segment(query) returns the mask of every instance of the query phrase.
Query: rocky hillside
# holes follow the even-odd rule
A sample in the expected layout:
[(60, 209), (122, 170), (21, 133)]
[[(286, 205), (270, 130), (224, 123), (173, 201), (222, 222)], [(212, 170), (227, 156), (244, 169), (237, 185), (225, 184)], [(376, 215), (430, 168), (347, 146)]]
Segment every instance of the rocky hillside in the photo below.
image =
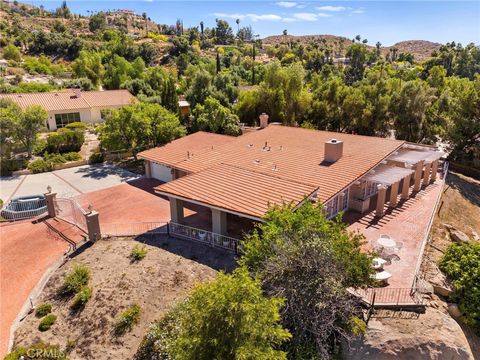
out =
[[(332, 47), (336, 51), (343, 52), (352, 42), (351, 40), (345, 37), (330, 35), (305, 35), (301, 36), (287, 35), (276, 35), (267, 37), (262, 40), (263, 44), (270, 45), (285, 44), (294, 41), (298, 41), (304, 43), (321, 42), (328, 46)], [(427, 59), (431, 56), (432, 51), (440, 48), (441, 44), (423, 40), (409, 40), (400, 42), (388, 47), (382, 47), (382, 53), (385, 54), (389, 53), (390, 49), (397, 48), (399, 53), (408, 52), (412, 53), (417, 61), (423, 61)], [(372, 48), (373, 44), (368, 45), (368, 47)]]

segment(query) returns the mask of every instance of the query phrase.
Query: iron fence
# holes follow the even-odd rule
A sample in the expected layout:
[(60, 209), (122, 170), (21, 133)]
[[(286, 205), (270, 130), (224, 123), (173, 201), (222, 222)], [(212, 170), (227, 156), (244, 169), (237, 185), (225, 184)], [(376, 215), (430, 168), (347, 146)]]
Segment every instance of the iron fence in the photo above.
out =
[(86, 233), (88, 232), (86, 220), (86, 212), (75, 200), (62, 198), (56, 198), (54, 203), (55, 205), (55, 212), (57, 217), (69, 223), (78, 227), (78, 228)]
[(134, 223), (101, 223), (101, 230), (102, 236), (109, 237), (134, 236), (141, 235), (161, 235), (168, 234), (168, 222), (136, 222)]
[(362, 288), (351, 290), (351, 293), (359, 297), (367, 304), (375, 306), (393, 306), (397, 307), (408, 306), (419, 306), (423, 305), (423, 296), (414, 288), (400, 288), (386, 287), (384, 288), (370, 288), (362, 289)]
[(173, 222), (169, 222), (169, 232), (171, 236), (175, 236), (186, 239), (205, 244), (210, 246), (224, 249), (233, 252), (237, 253), (239, 246), (239, 240), (234, 238), (223, 235), (177, 223)]

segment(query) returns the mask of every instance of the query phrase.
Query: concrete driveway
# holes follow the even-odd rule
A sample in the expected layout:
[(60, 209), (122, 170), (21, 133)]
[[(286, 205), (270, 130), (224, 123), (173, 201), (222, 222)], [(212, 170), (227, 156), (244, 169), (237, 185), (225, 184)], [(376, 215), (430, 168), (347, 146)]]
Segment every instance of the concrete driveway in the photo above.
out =
[(133, 173), (114, 165), (108, 164), (96, 164), (76, 167), (38, 174), (4, 177), (0, 177), (0, 198), (5, 202), (14, 197), (20, 196), (40, 194), (45, 193), (48, 185), (52, 187), (52, 191), (57, 193), (59, 197), (74, 197), (82, 194), (107, 188), (140, 178), (141, 176)]

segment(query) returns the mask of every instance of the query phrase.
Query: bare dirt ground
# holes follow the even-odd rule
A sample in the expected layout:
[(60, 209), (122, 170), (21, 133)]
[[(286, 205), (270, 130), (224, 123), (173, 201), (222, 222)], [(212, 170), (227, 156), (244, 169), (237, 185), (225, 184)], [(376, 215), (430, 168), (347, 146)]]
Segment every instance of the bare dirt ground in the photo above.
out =
[[(136, 263), (131, 263), (129, 257), (131, 250), (139, 241), (130, 238), (102, 240), (84, 250), (56, 272), (47, 284), (37, 304), (48, 302), (52, 304), (52, 312), (59, 317), (50, 330), (43, 332), (38, 331), (39, 319), (31, 313), (16, 332), (15, 346), (26, 346), (40, 341), (58, 345), (64, 350), (68, 342), (76, 344), (69, 355), (69, 359), (132, 359), (140, 343), (150, 324), (156, 320), (176, 302), (185, 297), (194, 284), (212, 279), (220, 269), (231, 270), (234, 264), (233, 257), (219, 251), (180, 240), (165, 237), (154, 240), (143, 238), (149, 251), (144, 259)], [(64, 275), (75, 263), (81, 263), (90, 267), (91, 275), (89, 285), (93, 287), (93, 295), (81, 313), (72, 313), (70, 309), (72, 299), (58, 298), (57, 293), (62, 284)], [(135, 303), (141, 306), (141, 321), (128, 333), (122, 336), (113, 335), (115, 319), (124, 309)]]

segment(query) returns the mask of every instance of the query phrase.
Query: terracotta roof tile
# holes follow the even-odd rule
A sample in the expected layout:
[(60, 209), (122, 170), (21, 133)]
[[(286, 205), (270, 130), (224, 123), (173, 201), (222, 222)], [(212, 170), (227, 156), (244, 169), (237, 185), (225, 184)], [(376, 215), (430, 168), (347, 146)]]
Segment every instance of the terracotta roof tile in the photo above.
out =
[[(169, 151), (157, 152), (156, 161), (168, 165), (174, 163), (175, 167), (190, 173), (195, 173), (212, 167), (219, 164), (227, 164), (247, 170), (271, 176), (298, 184), (303, 184), (318, 188), (318, 199), (323, 203), (348, 186), (381, 162), (389, 155), (398, 149), (404, 142), (398, 140), (296, 128), (275, 125), (271, 125), (265, 129), (245, 134), (223, 144), (219, 144), (209, 151), (198, 151), (188, 158), (183, 155), (183, 159), (176, 154), (184, 154), (194, 142), (208, 143), (206, 134), (194, 134), (170, 144)], [(336, 162), (328, 165), (324, 163), (324, 143), (333, 138), (343, 141), (343, 156)], [(191, 137), (195, 137), (195, 141), (186, 140)], [(234, 189), (225, 189), (230, 194)]]
[(170, 166), (173, 166), (186, 160), (190, 157), (196, 157), (203, 153), (207, 153), (214, 154), (219, 145), (222, 145), (236, 140), (235, 137), (230, 136), (204, 132), (198, 132), (188, 136), (175, 140), (163, 146), (143, 151), (138, 154), (138, 157), (158, 163)]
[(292, 202), (296, 205), (316, 191), (317, 187), (288, 180), (226, 164), (219, 164), (200, 172), (182, 177), (174, 181), (163, 184), (154, 189), (158, 192), (165, 195), (172, 194), (183, 199), (192, 200), (204, 204), (257, 218), (263, 217), (270, 205)]
[(40, 105), (48, 111), (59, 111), (66, 110), (87, 109), (93, 107), (101, 107), (122, 106), (130, 104), (136, 99), (126, 90), (111, 90), (109, 91), (84, 91), (80, 92), (80, 97), (76, 96), (74, 91), (66, 91), (33, 93), (11, 94), (0, 94), (0, 98), (10, 99), (17, 103), (22, 109), (32, 105)]

